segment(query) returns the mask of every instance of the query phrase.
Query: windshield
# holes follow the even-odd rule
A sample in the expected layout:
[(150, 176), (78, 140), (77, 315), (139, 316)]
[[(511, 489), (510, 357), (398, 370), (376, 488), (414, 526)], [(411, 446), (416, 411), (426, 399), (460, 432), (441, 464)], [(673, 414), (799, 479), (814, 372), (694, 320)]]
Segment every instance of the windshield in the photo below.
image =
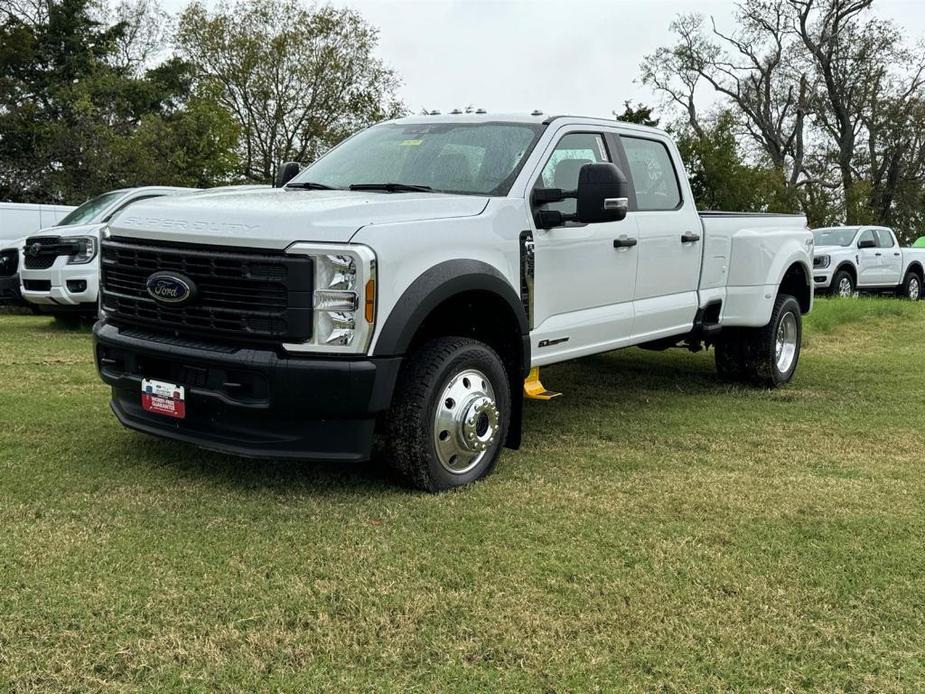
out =
[(290, 185), (309, 182), (343, 190), (355, 185), (389, 183), (404, 186), (421, 186), (440, 192), (485, 195), (506, 195), (544, 126), (518, 123), (434, 123), (430, 124), (385, 124), (372, 127), (345, 141), (295, 177)]
[(858, 230), (857, 228), (827, 228), (813, 230), (814, 242), (816, 246), (841, 246), (845, 247), (850, 246)]
[(84, 203), (72, 211), (58, 222), (56, 226), (65, 226), (92, 223), (101, 220), (97, 217), (112, 204), (115, 200), (124, 195), (124, 191), (117, 191), (104, 194), (90, 200)]

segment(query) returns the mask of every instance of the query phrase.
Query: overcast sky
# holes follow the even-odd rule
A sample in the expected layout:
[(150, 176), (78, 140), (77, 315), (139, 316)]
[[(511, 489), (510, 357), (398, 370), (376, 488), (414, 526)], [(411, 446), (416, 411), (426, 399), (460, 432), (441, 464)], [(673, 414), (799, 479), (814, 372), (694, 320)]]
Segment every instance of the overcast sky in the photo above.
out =
[[(638, 83), (639, 65), (644, 56), (671, 40), (667, 26), (678, 12), (698, 11), (715, 17), (721, 27), (730, 28), (734, 4), (731, 0), (334, 0), (334, 4), (354, 8), (380, 30), (380, 56), (403, 79), (400, 95), (413, 112), (424, 107), (446, 111), (472, 104), (493, 112), (530, 111), (537, 108), (545, 112), (608, 116), (628, 99), (654, 104), (656, 99), (647, 88)], [(896, 20), (913, 39), (925, 37), (925, 0), (877, 0), (878, 14)], [(165, 8), (174, 11), (185, 6), (185, 0), (162, 0)]]

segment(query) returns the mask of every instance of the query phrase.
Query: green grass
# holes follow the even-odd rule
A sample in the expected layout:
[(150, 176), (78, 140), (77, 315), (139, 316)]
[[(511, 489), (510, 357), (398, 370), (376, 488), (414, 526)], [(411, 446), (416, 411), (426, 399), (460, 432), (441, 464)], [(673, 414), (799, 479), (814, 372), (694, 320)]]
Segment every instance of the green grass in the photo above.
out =
[(94, 374), (87, 331), (56, 330), (46, 318), (0, 315), (0, 690), (133, 690), (596, 691), (921, 691), (925, 686), (925, 462), (925, 304), (866, 299), (819, 302), (806, 327), (806, 346), (795, 383), (776, 393), (724, 385), (714, 378), (711, 353), (625, 351), (543, 370), (544, 384), (566, 394), (552, 403), (527, 403), (524, 448), (505, 454), (494, 476), (463, 491), (434, 496), (404, 490), (376, 463), (358, 467), (243, 461), (137, 435), (121, 429), (107, 410), (107, 392)]

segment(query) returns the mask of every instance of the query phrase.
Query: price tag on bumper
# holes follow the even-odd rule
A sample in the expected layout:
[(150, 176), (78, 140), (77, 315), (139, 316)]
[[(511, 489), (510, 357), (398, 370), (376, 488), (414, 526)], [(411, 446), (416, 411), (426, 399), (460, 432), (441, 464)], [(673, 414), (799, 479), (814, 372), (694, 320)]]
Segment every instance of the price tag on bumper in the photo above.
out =
[(179, 419), (185, 418), (185, 387), (161, 381), (142, 379), (142, 403), (143, 409), (149, 412)]

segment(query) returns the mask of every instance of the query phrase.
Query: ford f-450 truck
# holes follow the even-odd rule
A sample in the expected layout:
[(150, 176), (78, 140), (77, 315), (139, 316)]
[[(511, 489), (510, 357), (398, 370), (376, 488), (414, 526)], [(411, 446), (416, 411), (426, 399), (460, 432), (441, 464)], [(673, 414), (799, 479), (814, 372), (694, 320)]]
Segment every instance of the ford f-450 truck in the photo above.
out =
[(677, 148), (664, 131), (583, 117), (466, 115), (407, 118), (375, 125), (347, 139), (300, 173), (286, 166), (275, 190), (207, 193), (139, 202), (112, 222), (101, 249), (101, 318), (94, 328), (97, 366), (103, 380), (112, 387), (112, 409), (121, 423), (136, 430), (242, 456), (357, 461), (369, 458), (377, 437), (386, 458), (414, 485), (434, 492), (472, 482), (492, 470), (503, 446), (519, 446), (524, 394), (545, 398), (536, 376), (537, 367), (629, 346), (715, 348), (719, 374), (771, 388), (790, 382), (799, 361), (802, 316), (812, 308), (812, 236), (801, 216), (697, 212)]
[(815, 290), (843, 297), (852, 296), (857, 289), (872, 292), (891, 292), (914, 301), (921, 299), (925, 277), (925, 249), (900, 247), (893, 230), (887, 227), (869, 226), (846, 226), (814, 229), (815, 247), (813, 265)]

